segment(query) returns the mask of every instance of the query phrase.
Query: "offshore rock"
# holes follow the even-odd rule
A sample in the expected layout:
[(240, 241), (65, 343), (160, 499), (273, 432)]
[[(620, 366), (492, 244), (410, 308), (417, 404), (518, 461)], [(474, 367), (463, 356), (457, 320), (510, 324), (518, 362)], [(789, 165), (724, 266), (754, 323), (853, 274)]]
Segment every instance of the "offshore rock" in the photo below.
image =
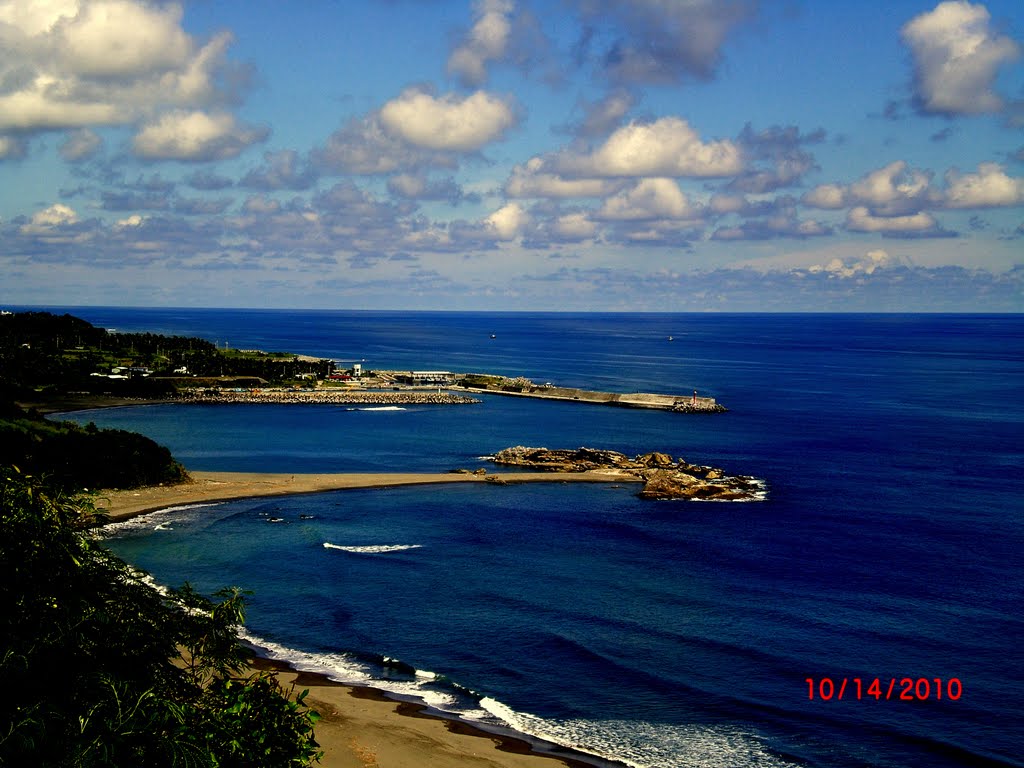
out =
[(641, 479), (645, 485), (638, 495), (645, 499), (678, 499), (724, 501), (743, 501), (764, 499), (764, 484), (754, 478), (743, 476), (729, 476), (721, 469), (690, 464), (681, 459), (677, 462), (671, 455), (660, 452), (651, 452), (632, 458), (615, 451), (582, 447), (578, 449), (555, 449), (515, 446), (498, 452), (492, 459), (495, 463), (543, 471), (574, 472), (595, 471), (615, 471)]

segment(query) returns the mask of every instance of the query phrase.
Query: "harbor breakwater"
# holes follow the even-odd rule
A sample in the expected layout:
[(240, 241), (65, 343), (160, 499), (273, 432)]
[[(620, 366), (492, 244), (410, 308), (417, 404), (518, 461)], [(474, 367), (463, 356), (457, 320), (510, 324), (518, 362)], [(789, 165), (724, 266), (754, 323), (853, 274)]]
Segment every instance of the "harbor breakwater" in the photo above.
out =
[(242, 403), (248, 404), (329, 404), (368, 407), (384, 407), (410, 405), (459, 405), (481, 403), (478, 399), (448, 392), (351, 390), (329, 389), (301, 390), (255, 389), (251, 390), (196, 390), (183, 392), (177, 401), (202, 404)]
[(588, 403), (625, 407), (663, 410), (682, 413), (711, 413), (726, 412), (726, 408), (716, 402), (715, 398), (681, 395), (646, 393), (618, 393), (539, 385), (520, 389), (494, 385), (490, 386), (466, 386), (465, 390), (471, 392)]

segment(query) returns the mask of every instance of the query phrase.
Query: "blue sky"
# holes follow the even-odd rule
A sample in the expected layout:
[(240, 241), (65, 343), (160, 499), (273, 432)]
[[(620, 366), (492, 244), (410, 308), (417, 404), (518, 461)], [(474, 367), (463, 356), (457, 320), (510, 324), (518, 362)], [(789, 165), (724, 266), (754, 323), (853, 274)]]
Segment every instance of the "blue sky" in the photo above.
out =
[(0, 0), (0, 303), (15, 304), (542, 310), (741, 311), (1024, 311), (1024, 6), (1017, 0), (982, 2), (799, 2), (795, 0), (475, 0), (281, 1)]

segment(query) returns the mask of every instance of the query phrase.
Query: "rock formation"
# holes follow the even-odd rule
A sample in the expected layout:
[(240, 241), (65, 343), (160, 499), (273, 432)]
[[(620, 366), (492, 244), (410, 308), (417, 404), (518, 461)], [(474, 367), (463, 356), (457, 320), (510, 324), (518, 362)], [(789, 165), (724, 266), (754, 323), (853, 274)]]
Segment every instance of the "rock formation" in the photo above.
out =
[(641, 479), (645, 483), (638, 495), (646, 499), (681, 499), (727, 501), (745, 501), (761, 499), (765, 496), (763, 483), (749, 476), (729, 476), (721, 469), (690, 464), (681, 459), (677, 461), (670, 455), (660, 452), (647, 453), (631, 458), (620, 452), (582, 447), (578, 449), (553, 449), (516, 446), (499, 451), (492, 460), (497, 464), (521, 467), (535, 470), (556, 472), (615, 471)]

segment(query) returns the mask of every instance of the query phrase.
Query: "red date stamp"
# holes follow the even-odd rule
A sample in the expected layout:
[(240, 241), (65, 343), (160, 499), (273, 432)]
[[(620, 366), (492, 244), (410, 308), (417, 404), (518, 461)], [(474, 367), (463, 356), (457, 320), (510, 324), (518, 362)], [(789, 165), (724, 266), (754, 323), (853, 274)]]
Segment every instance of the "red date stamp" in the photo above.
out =
[(867, 699), (893, 701), (959, 700), (963, 694), (963, 684), (959, 678), (898, 678), (892, 677), (887, 680), (883, 678), (866, 679), (860, 678), (809, 678), (805, 679), (808, 692), (808, 700), (837, 701), (847, 699), (860, 701)]

